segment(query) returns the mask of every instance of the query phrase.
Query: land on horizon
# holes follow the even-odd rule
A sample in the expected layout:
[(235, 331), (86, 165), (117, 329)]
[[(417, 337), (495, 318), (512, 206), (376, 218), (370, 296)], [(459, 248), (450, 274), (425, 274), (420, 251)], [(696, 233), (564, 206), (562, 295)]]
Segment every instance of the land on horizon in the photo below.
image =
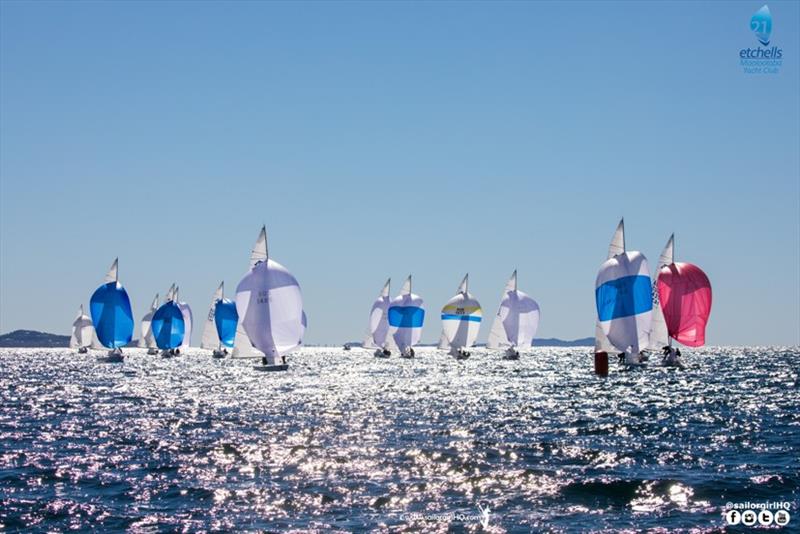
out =
[[(70, 336), (32, 330), (24, 330), (20, 329), (0, 335), (0, 348), (43, 348), (68, 347)], [(595, 340), (589, 337), (572, 340), (564, 340), (556, 338), (543, 338), (534, 340), (534, 346), (592, 346)], [(136, 346), (138, 339), (133, 339), (128, 345), (129, 347)], [(358, 346), (361, 342), (347, 342), (352, 346)], [(310, 344), (306, 346), (328, 346), (325, 344)], [(421, 344), (418, 346), (436, 346), (429, 344)], [(337, 346), (340, 344), (332, 344), (329, 346)]]

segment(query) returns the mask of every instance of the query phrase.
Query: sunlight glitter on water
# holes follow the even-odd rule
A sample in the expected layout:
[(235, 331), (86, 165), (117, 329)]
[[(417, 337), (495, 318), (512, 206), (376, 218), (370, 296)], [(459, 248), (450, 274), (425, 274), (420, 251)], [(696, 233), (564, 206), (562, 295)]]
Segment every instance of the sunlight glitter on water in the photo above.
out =
[(513, 363), (481, 349), (460, 364), (437, 350), (421, 349), (417, 360), (375, 359), (367, 351), (308, 348), (292, 355), (289, 373), (258, 373), (247, 360), (215, 360), (198, 348), (179, 358), (161, 359), (133, 349), (123, 364), (98, 363), (92, 355), (75, 355), (66, 350), (0, 350), (0, 459), (1, 521), (9, 531), (26, 528), (233, 529), (478, 529), (477, 522), (431, 522), (405, 513), (475, 514), (479, 505), (492, 507), (492, 527), (499, 531), (568, 530), (579, 524), (589, 530), (640, 528), (711, 529), (722, 525), (722, 508), (727, 501), (779, 499), (797, 502), (800, 431), (797, 379), (800, 353), (789, 349), (704, 349), (689, 356), (691, 367), (683, 373), (654, 366), (639, 372), (616, 372), (604, 380), (592, 375), (590, 350), (541, 348)]

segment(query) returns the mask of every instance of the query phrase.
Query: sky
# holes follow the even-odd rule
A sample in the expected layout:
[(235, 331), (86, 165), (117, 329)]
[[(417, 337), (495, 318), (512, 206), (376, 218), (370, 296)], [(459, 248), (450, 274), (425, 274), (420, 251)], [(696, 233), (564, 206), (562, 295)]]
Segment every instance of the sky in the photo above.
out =
[[(247, 269), (250, 251), (262, 224), (267, 226), (271, 254), (300, 280), (309, 324), (305, 341), (314, 345), (363, 339), (370, 306), (389, 276), (395, 293), (410, 272), (428, 310), (422, 342), (437, 342), (441, 331), (439, 311), (466, 273), (487, 317), (493, 316), (508, 276), (518, 268), (519, 285), (542, 306), (538, 337), (580, 338), (594, 335), (594, 282), (619, 217), (625, 216), (628, 247), (656, 260), (670, 233), (676, 233), (676, 260), (698, 264), (711, 278), (714, 301), (707, 333), (708, 344), (800, 344), (800, 3), (768, 2), (774, 21), (770, 45), (783, 50), (783, 63), (778, 74), (746, 74), (739, 63), (739, 50), (759, 46), (748, 24), (762, 2), (530, 2), (196, 2), (22, 2), (0, 1), (0, 333), (23, 328), (67, 334), (80, 304), (86, 304), (116, 256), (138, 321), (155, 294), (177, 281), (196, 318), (203, 317), (221, 279), (230, 297)], [(490, 324), (485, 319), (478, 342), (486, 340)]]

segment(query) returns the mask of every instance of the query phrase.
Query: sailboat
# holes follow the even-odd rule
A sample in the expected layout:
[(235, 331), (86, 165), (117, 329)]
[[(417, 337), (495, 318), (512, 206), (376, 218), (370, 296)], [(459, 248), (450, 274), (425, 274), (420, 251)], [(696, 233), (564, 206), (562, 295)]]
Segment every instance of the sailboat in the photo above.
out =
[(185, 334), (185, 325), (184, 316), (177, 301), (178, 297), (178, 289), (174, 286), (168, 291), (166, 301), (156, 310), (152, 318), (151, 327), (152, 332), (157, 348), (162, 350), (162, 356), (167, 357), (176, 355), (183, 342)]
[(391, 301), (388, 311), (389, 332), (401, 353), (401, 357), (410, 358), (415, 357), (414, 345), (418, 343), (421, 337), (421, 332), (424, 321), (425, 312), (422, 298), (412, 292), (412, 278), (410, 274), (402, 286), (400, 294)]
[(151, 325), (152, 319), (155, 312), (158, 308), (159, 300), (159, 296), (157, 293), (152, 302), (149, 310), (142, 319), (140, 325), (141, 334), (138, 343), (138, 347), (148, 349), (147, 353), (150, 355), (157, 354), (157, 346), (152, 332)]
[(224, 282), (221, 282), (213, 297), (204, 327), (201, 342), (201, 348), (213, 350), (212, 357), (221, 358), (228, 354), (227, 348), (233, 348), (238, 320), (238, 315), (235, 304), (232, 300), (224, 298)]
[(128, 295), (118, 279), (118, 259), (115, 259), (111, 267), (105, 276), (104, 283), (96, 289), (90, 300), (90, 311), (97, 341), (103, 347), (110, 349), (107, 357), (107, 361), (122, 361), (122, 348), (130, 342), (133, 334), (134, 324), (133, 314)]
[(441, 317), (443, 329), (442, 339), (449, 352), (458, 359), (465, 359), (470, 356), (470, 352), (466, 350), (474, 345), (479, 331), (482, 318), (482, 310), (479, 302), (468, 292), (469, 276), (467, 273), (457, 289), (457, 294), (448, 301), (441, 310)]
[[(284, 371), (288, 369), (285, 355), (300, 346), (307, 324), (300, 287), (294, 276), (283, 266), (269, 257), (268, 252), (266, 230), (263, 226), (251, 254), (250, 268), (237, 286), (236, 295), (236, 309), (240, 320), (236, 332), (233, 355), (238, 357), (252, 355), (257, 350), (263, 354), (262, 365), (255, 369), (267, 371)], [(281, 358), (281, 364), (276, 363), (276, 358)]]
[(94, 327), (90, 317), (84, 313), (83, 305), (81, 305), (77, 316), (72, 325), (72, 330), (69, 345), (70, 348), (77, 349), (79, 354), (84, 354), (88, 352), (88, 348), (92, 346), (92, 341), (95, 335)]
[(658, 297), (659, 310), (662, 314), (666, 336), (664, 365), (679, 367), (684, 366), (679, 357), (679, 353), (672, 348), (672, 339), (691, 347), (698, 347), (705, 344), (705, 331), (711, 311), (712, 299), (712, 291), (710, 282), (706, 274), (694, 264), (674, 261), (674, 233), (670, 238), (660, 259), (656, 284)]
[(596, 288), (595, 292), (599, 331), (596, 335), (596, 352), (616, 351), (625, 354), (625, 362), (628, 366), (641, 364), (640, 352), (648, 347), (652, 321), (652, 300), (650, 274), (646, 258), (640, 251), (626, 251), (624, 236), (624, 220), (620, 220), (609, 250), (609, 259), (601, 265), (596, 280)]
[(369, 349), (375, 349), (374, 356), (386, 358), (390, 356), (392, 348), (395, 348), (392, 337), (390, 334), (390, 327), (388, 321), (388, 311), (390, 304), (390, 289), (391, 279), (387, 279), (378, 297), (373, 304), (371, 309), (367, 334), (362, 347)]
[(540, 309), (538, 303), (527, 294), (518, 289), (518, 277), (516, 269), (509, 279), (503, 292), (499, 308), (491, 328), (487, 343), (487, 348), (494, 350), (506, 349), (503, 358), (509, 360), (516, 360), (520, 358), (520, 348), (525, 349), (531, 346), (538, 327), (540, 316)]

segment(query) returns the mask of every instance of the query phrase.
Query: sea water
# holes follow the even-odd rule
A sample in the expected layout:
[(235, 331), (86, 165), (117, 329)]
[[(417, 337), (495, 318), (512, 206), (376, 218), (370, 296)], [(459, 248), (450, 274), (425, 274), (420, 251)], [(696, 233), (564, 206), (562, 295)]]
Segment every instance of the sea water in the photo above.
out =
[(58, 349), (0, 349), (0, 531), (81, 529), (150, 531), (197, 530), (365, 530), (478, 531), (485, 525), (489, 531), (577, 531), (664, 528), (709, 531), (724, 529), (727, 504), (791, 502), (791, 528), (800, 525), (798, 486), (800, 482), (800, 353), (797, 348), (762, 347), (685, 350), (686, 371), (651, 366), (628, 373), (613, 367), (607, 379), (593, 375), (591, 348), (537, 348), (517, 361), (502, 361), (498, 354), (479, 349), (464, 363), (432, 349), (419, 349), (417, 359), (376, 359), (366, 350), (307, 348), (291, 355), (288, 373), (258, 373), (252, 360), (217, 360), (197, 348), (171, 360), (127, 349), (125, 363), (102, 363), (96, 357)]

